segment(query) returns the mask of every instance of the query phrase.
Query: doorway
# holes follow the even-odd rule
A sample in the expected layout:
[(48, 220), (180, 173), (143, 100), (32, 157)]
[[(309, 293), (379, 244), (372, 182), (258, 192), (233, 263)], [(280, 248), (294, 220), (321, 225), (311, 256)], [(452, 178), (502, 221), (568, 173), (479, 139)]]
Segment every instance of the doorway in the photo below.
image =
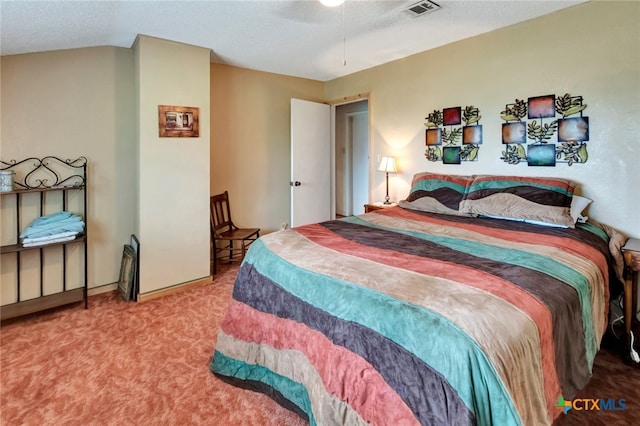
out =
[(337, 217), (355, 215), (364, 213), (364, 205), (368, 202), (369, 194), (369, 132), (368, 99), (364, 99), (354, 102), (335, 106), (335, 212)]

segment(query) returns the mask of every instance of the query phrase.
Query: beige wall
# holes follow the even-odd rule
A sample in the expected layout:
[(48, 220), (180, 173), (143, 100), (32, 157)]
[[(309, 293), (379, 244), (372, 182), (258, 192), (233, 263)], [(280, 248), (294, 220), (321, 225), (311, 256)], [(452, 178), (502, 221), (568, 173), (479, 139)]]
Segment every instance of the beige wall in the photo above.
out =
[(229, 191), (234, 221), (239, 226), (260, 227), (264, 233), (279, 229), (282, 223), (290, 221), (290, 98), (296, 98), (322, 102), (323, 84), (317, 81), (292, 77), (215, 64), (211, 64), (211, 194)]
[[(209, 276), (209, 221), (208, 217), (210, 125), (209, 76), (209, 50), (142, 36), (143, 42), (134, 49), (102, 47), (6, 56), (0, 58), (2, 103), (0, 158), (7, 160), (35, 156), (55, 155), (64, 158), (75, 158), (82, 155), (88, 157), (88, 267), (90, 288), (115, 283), (118, 279), (123, 245), (129, 243), (132, 232), (138, 236), (142, 245), (141, 293)], [(158, 104), (200, 107), (200, 137), (189, 139), (158, 138)], [(5, 212), (6, 206), (2, 204), (2, 217), (10, 217)], [(29, 281), (30, 271), (25, 271), (25, 282)]]
[[(401, 172), (390, 180), (390, 194), (394, 200), (406, 197), (413, 172), (432, 171), (460, 174), (484, 173), (571, 177), (581, 183), (584, 194), (594, 200), (589, 212), (589, 216), (616, 227), (631, 236), (640, 237), (640, 198), (637, 191), (640, 185), (640, 26), (640, 2), (589, 2), (536, 19), (416, 55), (328, 82), (324, 97), (331, 100), (369, 91), (372, 153), (397, 155)], [(501, 162), (501, 120), (498, 115), (508, 103), (535, 95), (560, 94), (582, 95), (588, 106), (584, 113), (590, 120), (589, 161), (583, 165), (544, 167), (513, 166)], [(425, 158), (424, 117), (436, 108), (472, 105), (480, 107), (484, 136), (478, 162), (466, 162), (459, 166), (428, 162)], [(384, 174), (373, 172), (375, 201), (384, 198)]]
[[(133, 58), (131, 49), (100, 47), (1, 57), (1, 119), (0, 158), (5, 160), (54, 155), (64, 159), (84, 156), (88, 157), (88, 239), (89, 287), (112, 283), (118, 279), (123, 244), (128, 242), (133, 228), (132, 206), (134, 201), (134, 135)], [(2, 218), (11, 216), (2, 204)]]
[[(137, 232), (141, 246), (140, 293), (144, 294), (177, 284), (208, 277), (210, 273), (210, 249), (208, 201), (209, 191), (210, 120), (209, 79), (210, 50), (145, 36), (139, 36), (134, 46), (138, 122), (137, 205)], [(158, 105), (199, 107), (199, 137), (181, 138), (159, 137), (158, 120)]]

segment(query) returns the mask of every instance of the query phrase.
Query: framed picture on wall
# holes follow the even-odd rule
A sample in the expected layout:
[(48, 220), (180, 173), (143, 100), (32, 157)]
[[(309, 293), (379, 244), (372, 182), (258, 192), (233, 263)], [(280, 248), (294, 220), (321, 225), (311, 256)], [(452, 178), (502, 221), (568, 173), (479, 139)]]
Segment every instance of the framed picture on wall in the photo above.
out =
[(191, 107), (158, 105), (159, 127), (159, 137), (199, 137), (199, 108)]

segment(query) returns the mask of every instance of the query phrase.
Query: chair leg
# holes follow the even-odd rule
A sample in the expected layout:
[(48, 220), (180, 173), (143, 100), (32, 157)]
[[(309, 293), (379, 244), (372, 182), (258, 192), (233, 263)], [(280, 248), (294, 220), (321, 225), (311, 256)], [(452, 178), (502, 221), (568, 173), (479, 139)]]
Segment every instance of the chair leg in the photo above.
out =
[(217, 273), (217, 246), (215, 241), (214, 240), (213, 247), (213, 275), (216, 275)]
[(213, 249), (213, 275), (216, 275), (218, 272), (218, 251), (215, 246)]

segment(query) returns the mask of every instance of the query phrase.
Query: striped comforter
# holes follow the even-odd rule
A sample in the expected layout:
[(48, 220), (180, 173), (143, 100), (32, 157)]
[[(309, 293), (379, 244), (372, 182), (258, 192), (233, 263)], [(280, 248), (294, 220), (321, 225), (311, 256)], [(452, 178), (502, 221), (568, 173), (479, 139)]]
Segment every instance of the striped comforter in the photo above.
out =
[(472, 424), (519, 425), (550, 424), (562, 409), (554, 406), (560, 396), (571, 399), (590, 379), (592, 364), (607, 323), (610, 261), (606, 233), (596, 225), (580, 224), (574, 229), (552, 228), (511, 221), (444, 215), (392, 207), (361, 215), (267, 234), (252, 245), (238, 273), (230, 306), (222, 324), (210, 368), (216, 375), (234, 384), (264, 392), (309, 420), (311, 425), (351, 425)]

